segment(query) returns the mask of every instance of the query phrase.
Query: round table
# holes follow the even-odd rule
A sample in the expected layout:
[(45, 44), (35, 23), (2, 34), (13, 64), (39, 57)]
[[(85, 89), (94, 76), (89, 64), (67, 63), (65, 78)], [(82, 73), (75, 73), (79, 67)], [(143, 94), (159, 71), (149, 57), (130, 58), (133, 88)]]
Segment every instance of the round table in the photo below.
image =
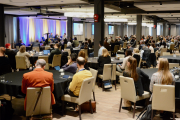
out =
[[(99, 67), (98, 62), (98, 57), (89, 57), (88, 60), (88, 66), (91, 68), (98, 69), (98, 65)], [(114, 58), (116, 57), (111, 57), (111, 64), (113, 64), (122, 63), (123, 61), (123, 59), (118, 60), (116, 59)]]
[[(73, 48), (73, 53), (76, 53), (78, 56), (78, 54), (81, 49)], [(88, 52), (91, 53), (94, 51), (93, 47), (92, 49), (91, 47)]]
[[(14, 96), (16, 97), (20, 95), (22, 96), (26, 96), (21, 92), (22, 78), (24, 73), (31, 72), (27, 70), (25, 71), (24, 71), (9, 73), (2, 76), (5, 76), (5, 80), (9, 82), (4, 83), (0, 82), (0, 92), (1, 96), (3, 94), (9, 94), (10, 96)], [(60, 74), (59, 71), (53, 70), (49, 70), (47, 71), (53, 73), (54, 83), (54, 89), (53, 93), (56, 99), (60, 99), (60, 97), (64, 95), (65, 90), (68, 86), (69, 80), (64, 78), (60, 78)], [(73, 75), (72, 73), (66, 72), (65, 71), (65, 75), (68, 75), (72, 77)]]
[(167, 58), (170, 64), (171, 63), (179, 63), (180, 65), (180, 56), (179, 55), (177, 56), (176, 54), (176, 57), (173, 57), (173, 55), (168, 55), (166, 56), (162, 56), (159, 58)]
[[(150, 85), (150, 81), (153, 74), (158, 71), (158, 68), (153, 68), (151, 69), (143, 69), (141, 70), (149, 76), (149, 80), (146, 80), (142, 81), (142, 85), (143, 84), (145, 83), (147, 86), (149, 82)], [(175, 96), (176, 98), (180, 98), (180, 79), (176, 81), (175, 82)]]

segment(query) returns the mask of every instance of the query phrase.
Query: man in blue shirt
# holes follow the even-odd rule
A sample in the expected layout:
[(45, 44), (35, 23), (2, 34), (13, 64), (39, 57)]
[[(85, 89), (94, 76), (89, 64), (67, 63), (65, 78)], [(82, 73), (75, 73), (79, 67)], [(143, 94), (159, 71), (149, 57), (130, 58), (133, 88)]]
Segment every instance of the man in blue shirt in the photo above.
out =
[(103, 42), (101, 41), (100, 40), (99, 45), (100, 48), (98, 52), (98, 57), (102, 55), (102, 50), (106, 48), (103, 46)]

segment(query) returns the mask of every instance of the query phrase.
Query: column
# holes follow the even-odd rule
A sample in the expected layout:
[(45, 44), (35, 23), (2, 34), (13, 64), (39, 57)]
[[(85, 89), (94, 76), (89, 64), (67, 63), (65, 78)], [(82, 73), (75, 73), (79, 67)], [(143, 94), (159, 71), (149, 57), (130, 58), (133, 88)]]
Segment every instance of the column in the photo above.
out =
[(124, 23), (121, 23), (121, 27), (120, 34), (123, 39), (124, 37)]
[(94, 0), (94, 14), (98, 14), (99, 15), (99, 19), (98, 22), (94, 22), (94, 56), (97, 57), (98, 55), (99, 45), (99, 41), (102, 41), (103, 43), (104, 39), (104, 0)]
[(140, 41), (142, 36), (142, 15), (137, 15), (136, 21), (137, 21), (136, 34), (136, 43), (137, 45), (138, 41)]
[(133, 35), (137, 34), (136, 33), (136, 25), (133, 25)]
[(72, 33), (73, 25), (72, 27), (73, 23), (72, 19), (73, 21), (72, 17), (67, 17), (67, 39), (69, 42), (70, 38), (70, 36), (71, 38), (73, 34)]
[(5, 25), (4, 18), (4, 5), (2, 4), (0, 4), (0, 27), (1, 25), (0, 30), (0, 46), (5, 46), (5, 26), (4, 23)]
[(154, 26), (156, 26), (156, 28), (153, 27), (152, 29), (152, 33), (153, 39), (154, 40), (156, 41), (157, 37), (157, 18), (158, 17), (154, 16)]
[(171, 36), (171, 24), (169, 24), (168, 33), (169, 36)]
[(166, 23), (164, 21), (163, 26), (163, 36), (166, 36)]

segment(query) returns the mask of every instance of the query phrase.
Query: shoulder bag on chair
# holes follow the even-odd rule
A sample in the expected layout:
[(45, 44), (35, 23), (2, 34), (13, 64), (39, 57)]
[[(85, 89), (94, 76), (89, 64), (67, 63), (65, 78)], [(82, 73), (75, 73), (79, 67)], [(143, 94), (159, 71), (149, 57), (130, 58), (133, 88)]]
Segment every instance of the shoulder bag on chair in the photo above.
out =
[[(112, 87), (111, 80), (112, 79), (103, 81), (104, 87), (104, 89), (111, 89)], [(112, 69), (113, 67), (112, 66), (114, 65), (111, 65), (111, 77), (112, 75)]]
[(39, 92), (39, 94), (36, 101), (33, 111), (32, 115), (31, 114), (30, 120), (52, 120), (52, 114), (48, 116), (44, 116), (36, 117), (33, 116), (34, 115), (34, 111), (35, 111), (37, 105), (41, 95), (43, 88), (41, 88)]

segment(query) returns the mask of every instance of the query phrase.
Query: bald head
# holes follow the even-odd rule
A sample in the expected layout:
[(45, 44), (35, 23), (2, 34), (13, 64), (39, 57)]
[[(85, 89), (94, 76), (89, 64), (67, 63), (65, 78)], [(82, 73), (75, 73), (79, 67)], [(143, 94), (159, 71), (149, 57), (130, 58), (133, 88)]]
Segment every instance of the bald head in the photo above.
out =
[(4, 57), (5, 49), (4, 47), (0, 47), (0, 53), (2, 57), (3, 55)]
[(45, 68), (46, 62), (44, 59), (38, 59), (35, 66), (39, 68), (42, 67), (40, 68)]
[(82, 57), (78, 57), (77, 60), (76, 60), (78, 65), (81, 66), (83, 65), (83, 67), (85, 63), (85, 59)]

